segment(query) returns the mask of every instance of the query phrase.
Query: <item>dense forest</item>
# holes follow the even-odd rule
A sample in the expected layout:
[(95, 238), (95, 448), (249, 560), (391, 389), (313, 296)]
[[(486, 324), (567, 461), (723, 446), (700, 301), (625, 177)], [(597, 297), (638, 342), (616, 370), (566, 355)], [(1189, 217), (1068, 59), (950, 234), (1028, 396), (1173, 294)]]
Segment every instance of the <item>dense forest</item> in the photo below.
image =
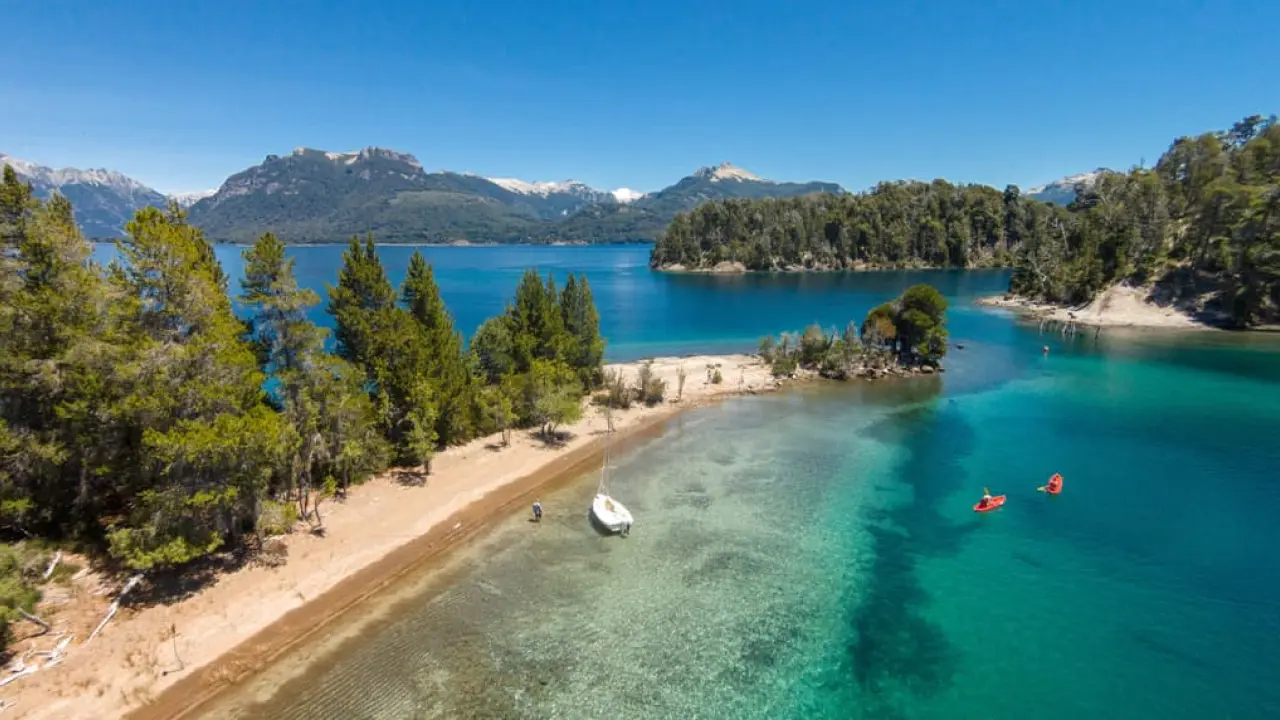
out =
[(1077, 186), (1076, 197), (1063, 216), (1055, 218), (1053, 231), (1028, 238), (1020, 250), (1011, 289), (1024, 296), (1071, 304), (1086, 302), (1107, 286), (1120, 281), (1158, 285), (1160, 297), (1170, 302), (1184, 302), (1193, 310), (1206, 303), (1214, 305), (1233, 323), (1242, 326), (1275, 320), (1280, 303), (1280, 128), (1274, 119), (1254, 115), (1234, 124), (1230, 130), (1177, 139), (1154, 167), (1101, 174), (1093, 184)]
[(941, 179), (931, 182), (886, 182), (863, 194), (842, 195), (821, 193), (782, 199), (730, 200), (708, 203), (676, 217), (651, 252), (651, 265), (656, 268), (678, 265), (688, 268), (708, 268), (722, 262), (740, 262), (747, 270), (842, 269), (861, 267), (973, 267), (1011, 264), (1014, 251), (1029, 237), (1046, 235), (1052, 226), (1053, 207), (1022, 197), (1014, 186), (1002, 191), (982, 185), (954, 185)]
[[(119, 258), (105, 269), (90, 261), (91, 248), (77, 228), (70, 203), (59, 195), (41, 203), (8, 167), (0, 188), (0, 534), (28, 549), (69, 543), (121, 567), (140, 571), (178, 568), (216, 552), (250, 550), (301, 521), (321, 529), (323, 502), (395, 463), (428, 472), (432, 455), (441, 447), (513, 427), (534, 427), (548, 435), (580, 416), (582, 395), (600, 383), (604, 342), (586, 278), (569, 277), (562, 288), (528, 270), (505, 313), (486, 322), (466, 350), (423, 256), (415, 253), (401, 288), (390, 285), (371, 238), (351, 241), (337, 283), (328, 289), (328, 309), (336, 321), (334, 352), (327, 351), (326, 331), (308, 320), (306, 310), (321, 301), (317, 294), (299, 287), (281, 241), (268, 232), (248, 249), (237, 317), (224, 274), (208, 242), (177, 207), (140, 210), (117, 245)], [(0, 628), (32, 607), (38, 596), (31, 558), (18, 557), (15, 545), (0, 545)]]
[(721, 263), (739, 263), (747, 270), (826, 270), (865, 267), (963, 267), (1010, 265), (1016, 267), (1010, 290), (1020, 295), (1062, 304), (1083, 304), (1117, 281), (1152, 286), (1152, 300), (1179, 304), (1189, 310), (1216, 309), (1227, 322), (1240, 326), (1275, 321), (1280, 313), (1280, 128), (1272, 118), (1254, 115), (1225, 130), (1177, 139), (1154, 167), (1102, 173), (1092, 182), (1077, 186), (1074, 200), (1064, 208), (1023, 197), (1016, 187), (957, 186), (943, 181), (882, 183), (869, 192), (853, 195), (816, 194), (784, 199), (734, 199), (708, 203), (677, 216), (651, 252), (652, 267), (706, 269)]

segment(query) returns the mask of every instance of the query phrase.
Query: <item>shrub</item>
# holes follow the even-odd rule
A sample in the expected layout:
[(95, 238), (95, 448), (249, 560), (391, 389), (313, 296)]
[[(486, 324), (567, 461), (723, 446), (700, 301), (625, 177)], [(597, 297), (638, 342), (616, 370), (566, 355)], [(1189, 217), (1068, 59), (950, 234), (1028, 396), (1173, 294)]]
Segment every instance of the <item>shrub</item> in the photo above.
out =
[(666, 387), (665, 382), (654, 374), (652, 366), (652, 360), (647, 360), (640, 367), (638, 371), (636, 388), (638, 396), (646, 405), (652, 406), (661, 402), (664, 398)]
[(630, 409), (633, 397), (633, 391), (627, 384), (621, 371), (609, 370), (604, 373), (604, 382), (606, 403), (609, 407), (617, 409)]
[(270, 500), (264, 500), (256, 524), (257, 530), (260, 535), (267, 537), (286, 534), (290, 532), (298, 520), (298, 510), (295, 504), (288, 502), (278, 502)]
[(799, 349), (800, 355), (799, 364), (805, 367), (814, 367), (821, 361), (830, 345), (830, 339), (818, 324), (812, 324), (806, 328), (801, 336)]
[(775, 338), (771, 336), (767, 336), (760, 339), (758, 349), (758, 353), (761, 359), (767, 363), (772, 363), (777, 349), (777, 342)]

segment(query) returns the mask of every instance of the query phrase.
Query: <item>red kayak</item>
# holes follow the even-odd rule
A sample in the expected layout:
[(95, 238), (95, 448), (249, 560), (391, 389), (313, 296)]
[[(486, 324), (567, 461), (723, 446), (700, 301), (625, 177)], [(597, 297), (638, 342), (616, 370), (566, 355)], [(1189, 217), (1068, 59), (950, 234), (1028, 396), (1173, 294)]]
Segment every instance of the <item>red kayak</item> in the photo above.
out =
[(1000, 495), (998, 496), (993, 496), (989, 502), (985, 506), (980, 503), (975, 504), (973, 508), (975, 512), (987, 512), (998, 508), (1002, 506), (1006, 499), (1006, 495)]
[(1046, 491), (1048, 494), (1057, 495), (1061, 493), (1062, 489), (1062, 485), (1050, 485), (1046, 487)]

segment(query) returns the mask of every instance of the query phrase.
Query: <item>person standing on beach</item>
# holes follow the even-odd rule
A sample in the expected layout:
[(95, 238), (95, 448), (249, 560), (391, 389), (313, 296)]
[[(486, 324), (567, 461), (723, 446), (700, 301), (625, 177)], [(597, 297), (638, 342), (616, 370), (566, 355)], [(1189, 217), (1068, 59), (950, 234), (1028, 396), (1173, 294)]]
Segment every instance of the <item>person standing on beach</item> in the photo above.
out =
[(539, 501), (535, 500), (532, 506), (533, 518), (534, 522), (540, 522), (542, 518), (543, 512), (542, 506)]

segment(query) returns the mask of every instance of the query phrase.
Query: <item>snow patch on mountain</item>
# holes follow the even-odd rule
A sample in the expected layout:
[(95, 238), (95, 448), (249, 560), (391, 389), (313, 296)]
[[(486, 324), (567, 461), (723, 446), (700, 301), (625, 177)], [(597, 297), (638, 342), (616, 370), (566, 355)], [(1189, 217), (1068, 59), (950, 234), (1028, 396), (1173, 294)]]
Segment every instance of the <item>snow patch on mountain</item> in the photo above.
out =
[(170, 200), (176, 202), (181, 208), (188, 208), (204, 198), (209, 197), (217, 193), (217, 189), (207, 189), (209, 190), (169, 193), (167, 196)]
[(728, 181), (769, 182), (751, 173), (728, 162), (712, 167), (703, 167), (694, 173), (694, 177), (708, 179), (713, 182)]
[(54, 189), (73, 184), (94, 185), (117, 190), (129, 194), (141, 192), (148, 193), (154, 192), (152, 189), (133, 179), (118, 172), (100, 168), (87, 169), (83, 170), (74, 168), (52, 168), (0, 153), (0, 166), (11, 165), (17, 174), (34, 184)]
[(1076, 185), (1081, 184), (1088, 186), (1092, 186), (1097, 180), (1100, 175), (1107, 171), (1103, 169), (1099, 169), (1094, 171), (1070, 175), (1055, 181), (1031, 188), (1025, 192), (1029, 195), (1037, 195), (1053, 187), (1069, 188), (1073, 189)]
[(619, 204), (626, 204), (635, 201), (645, 196), (645, 193), (626, 188), (619, 188), (612, 191), (612, 195)]
[(553, 193), (570, 192), (576, 188), (590, 189), (583, 184), (570, 180), (561, 182), (541, 181), (530, 182), (515, 178), (484, 178), (489, 181), (511, 192), (528, 195), (537, 195), (545, 197)]

